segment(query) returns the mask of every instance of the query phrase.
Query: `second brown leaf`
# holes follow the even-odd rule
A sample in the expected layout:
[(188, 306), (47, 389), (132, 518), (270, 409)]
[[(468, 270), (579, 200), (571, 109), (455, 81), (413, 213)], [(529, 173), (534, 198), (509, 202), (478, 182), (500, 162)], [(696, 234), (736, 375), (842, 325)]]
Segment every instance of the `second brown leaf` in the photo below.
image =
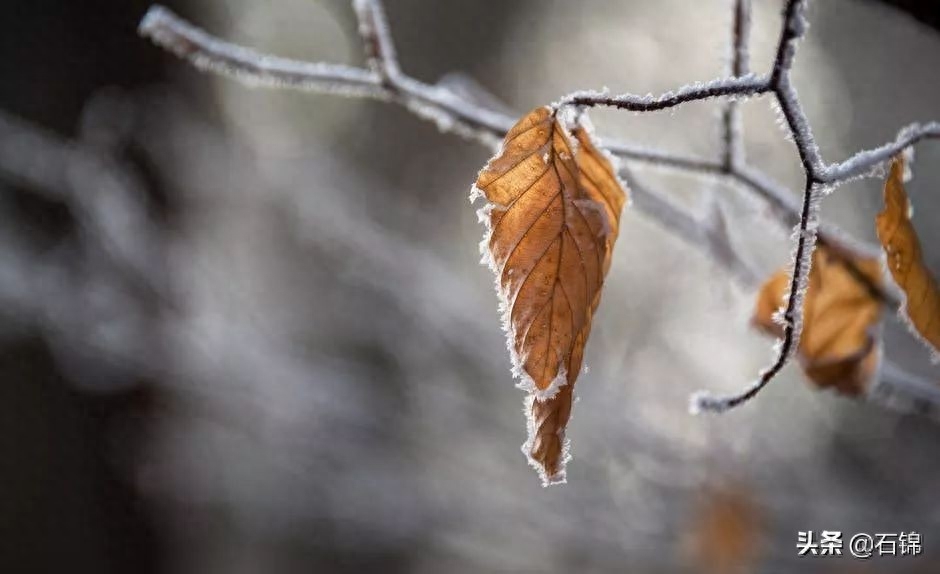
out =
[(911, 207), (903, 182), (904, 158), (900, 156), (893, 161), (884, 189), (884, 210), (878, 214), (875, 221), (877, 234), (887, 256), (887, 268), (905, 295), (905, 314), (915, 331), (932, 350), (936, 358), (940, 352), (940, 288), (925, 264), (919, 240), (911, 220)]
[[(821, 245), (815, 251), (804, 303), (803, 327), (798, 354), (799, 361), (807, 377), (821, 388), (833, 388), (844, 394), (852, 396), (862, 394), (869, 388), (877, 371), (881, 356), (881, 344), (878, 332), (884, 304), (869, 286), (880, 286), (882, 273), (879, 260), (872, 258), (860, 258), (852, 261), (852, 266)], [(790, 276), (788, 269), (781, 269), (765, 282), (758, 294), (753, 320), (756, 326), (776, 336), (782, 336), (784, 330), (774, 317), (789, 290)]]

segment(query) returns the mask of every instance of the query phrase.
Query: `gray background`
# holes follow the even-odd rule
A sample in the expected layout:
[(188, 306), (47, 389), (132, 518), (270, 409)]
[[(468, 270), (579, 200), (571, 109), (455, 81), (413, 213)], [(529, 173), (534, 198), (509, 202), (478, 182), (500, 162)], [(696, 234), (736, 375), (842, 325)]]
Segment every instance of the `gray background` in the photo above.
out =
[[(758, 572), (850, 572), (852, 559), (796, 559), (797, 530), (921, 531), (927, 557), (874, 561), (865, 572), (933, 572), (940, 548), (936, 423), (816, 392), (791, 367), (757, 401), (723, 417), (689, 417), (687, 394), (701, 388), (730, 391), (747, 383), (770, 358), (770, 341), (747, 327), (754, 293), (736, 286), (710, 261), (634, 211), (627, 211), (587, 354), (569, 434), (574, 447), (568, 485), (543, 490), (518, 449), (525, 435), (521, 393), (513, 388), (489, 271), (478, 264), (481, 229), (465, 196), (488, 152), (386, 104), (317, 95), (257, 90), (195, 72), (132, 34), (146, 3), (98, 2), (93, 7), (47, 1), (5, 6), (1, 103), (6, 112), (115, 154), (143, 179), (141, 206), (160, 237), (147, 261), (173, 294), (170, 302), (116, 280), (81, 253), (80, 217), (9, 174), (0, 174), (1, 277), (8, 296), (21, 284), (45, 287), (0, 300), (0, 572), (290, 573), (295, 572), (700, 572), (707, 566), (686, 551), (701, 498), (716, 484), (741, 484), (760, 508)], [(452, 72), (468, 75), (520, 113), (581, 87), (655, 93), (722, 74), (728, 53), (729, 1), (450, 2), (391, 0), (387, 6), (404, 71), (431, 83)], [(903, 123), (939, 118), (940, 35), (901, 11), (872, 1), (818, 0), (810, 8), (811, 29), (797, 57), (794, 78), (826, 160), (887, 141)], [(354, 19), (345, 1), (192, 1), (173, 4), (182, 14), (228, 39), (296, 58), (362, 64)], [(760, 204), (716, 182), (639, 169), (638, 176), (690, 210), (701, 209), (710, 193), (724, 200), (738, 247), (765, 274), (785, 263), (790, 245)], [(605, 111), (591, 114), (600, 134), (709, 157), (718, 151), (717, 104), (697, 103), (669, 112), (641, 116)], [(794, 190), (800, 189), (800, 166), (767, 101), (744, 105), (748, 159)], [(937, 225), (940, 147), (919, 147), (910, 191), (931, 268), (940, 269)], [(880, 206), (880, 182), (869, 180), (848, 184), (824, 201), (823, 216), (861, 238), (873, 239), (872, 217)], [(754, 71), (766, 70), (773, 55), (781, 2), (756, 1), (751, 54)], [(887, 352), (913, 370), (939, 378), (901, 326), (886, 327)]]

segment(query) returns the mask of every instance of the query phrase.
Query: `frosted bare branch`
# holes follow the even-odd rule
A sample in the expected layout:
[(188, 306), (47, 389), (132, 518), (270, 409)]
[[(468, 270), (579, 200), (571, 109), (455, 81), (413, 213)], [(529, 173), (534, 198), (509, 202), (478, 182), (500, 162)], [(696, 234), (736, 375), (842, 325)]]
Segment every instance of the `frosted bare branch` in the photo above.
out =
[[(750, 0), (733, 0), (734, 4), (732, 28), (733, 32), (731, 47), (731, 59), (730, 72), (733, 77), (741, 77), (749, 72), (749, 63), (748, 42), (750, 33), (751, 15), (751, 9)], [(723, 152), (722, 165), (726, 170), (731, 171), (744, 161), (744, 153), (741, 135), (742, 130), (739, 103), (736, 99), (730, 99), (725, 103), (722, 113), (723, 141)]]
[(377, 75), (368, 71), (339, 64), (311, 63), (268, 55), (218, 39), (175, 15), (172, 11), (161, 6), (154, 6), (147, 13), (139, 25), (138, 32), (169, 52), (187, 60), (200, 70), (229, 76), (253, 86), (278, 88), (288, 87), (311, 91), (329, 92), (383, 99), (389, 96), (388, 90), (383, 89)]
[(381, 4), (373, 0), (353, 0), (353, 6), (358, 18), (360, 35), (362, 39), (365, 53), (370, 69), (382, 79), (384, 83), (389, 83), (391, 77), (398, 77), (400, 71), (390, 30)]
[(638, 112), (659, 111), (690, 102), (723, 97), (747, 98), (769, 92), (771, 88), (769, 77), (753, 74), (749, 74), (739, 77), (721, 78), (686, 85), (658, 96), (649, 95), (624, 94), (612, 96), (602, 91), (581, 91), (570, 94), (559, 101), (555, 106), (564, 106), (568, 105), (589, 107), (602, 106)]
[(814, 184), (813, 173), (823, 165), (810, 126), (803, 111), (796, 92), (790, 81), (790, 71), (796, 52), (798, 42), (806, 31), (805, 0), (788, 0), (784, 13), (783, 26), (770, 83), (785, 118), (806, 174), (806, 181), (798, 223), (795, 228), (795, 247), (792, 259), (790, 284), (783, 315), (784, 337), (777, 343), (775, 360), (760, 373), (757, 380), (741, 392), (727, 397), (715, 397), (702, 391), (692, 396), (691, 412), (722, 412), (746, 402), (755, 396), (780, 373), (798, 348), (802, 330), (803, 304), (817, 238), (820, 187)]
[(924, 139), (940, 138), (940, 122), (931, 122), (923, 125), (915, 124), (902, 128), (896, 140), (873, 149), (861, 151), (842, 162), (830, 165), (823, 169), (821, 173), (817, 175), (817, 180), (824, 183), (837, 183), (872, 173), (873, 169), (885, 163), (908, 147), (913, 145)]
[[(616, 141), (606, 146), (615, 156), (630, 161), (722, 178), (739, 185), (767, 202), (782, 225), (795, 227), (791, 283), (786, 303), (784, 335), (772, 364), (761, 373), (756, 383), (733, 397), (718, 398), (698, 394), (693, 401), (697, 410), (722, 411), (749, 400), (778, 374), (799, 344), (803, 296), (816, 243), (825, 245), (851, 269), (857, 269), (853, 259), (879, 251), (849, 238), (836, 228), (819, 223), (819, 201), (824, 189), (870, 173), (900, 151), (925, 139), (940, 137), (940, 123), (932, 122), (903, 129), (895, 141), (859, 153), (842, 162), (829, 165), (824, 162), (790, 76), (798, 45), (807, 30), (806, 0), (786, 0), (783, 23), (772, 68), (768, 74), (749, 73), (748, 41), (750, 17), (750, 0), (734, 0), (730, 76), (684, 86), (657, 96), (581, 91), (562, 97), (554, 106), (592, 107), (605, 106), (640, 112), (664, 110), (690, 102), (716, 98), (726, 99), (722, 120), (723, 138), (722, 157), (717, 160), (693, 158)], [(369, 69), (330, 64), (304, 62), (267, 55), (214, 38), (160, 6), (153, 7), (141, 22), (140, 33), (201, 69), (233, 77), (252, 85), (295, 88), (327, 93), (389, 100), (404, 106), (419, 117), (436, 122), (440, 129), (495, 145), (514, 122), (510, 115), (440, 85), (429, 85), (408, 76), (400, 69), (380, 0), (353, 0)], [(771, 95), (782, 112), (807, 178), (802, 199), (798, 203), (783, 187), (747, 165), (740, 144), (737, 100), (759, 96)], [(721, 227), (720, 209), (711, 218), (697, 219), (677, 210), (663, 198), (641, 187), (636, 206), (680, 236), (705, 246), (714, 258), (740, 280), (747, 275)], [(868, 287), (889, 305), (897, 306), (898, 300), (875, 284)]]

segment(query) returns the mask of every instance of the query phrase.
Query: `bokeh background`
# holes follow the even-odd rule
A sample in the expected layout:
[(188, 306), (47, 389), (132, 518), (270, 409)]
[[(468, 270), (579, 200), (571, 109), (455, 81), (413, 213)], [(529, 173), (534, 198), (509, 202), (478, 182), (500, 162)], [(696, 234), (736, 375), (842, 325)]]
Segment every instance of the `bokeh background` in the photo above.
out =
[[(543, 489), (518, 449), (525, 435), (521, 393), (513, 387), (489, 271), (478, 264), (480, 229), (466, 195), (489, 150), (445, 133), (389, 104), (318, 95), (258, 90), (197, 72), (134, 35), (147, 1), (7, 0), (0, 8), (0, 387), (0, 572), (191, 573), (410, 572), (423, 574), (494, 572), (935, 572), (940, 570), (940, 427), (934, 418), (855, 402), (811, 389), (793, 367), (755, 402), (722, 417), (689, 417), (686, 397), (697, 388), (730, 391), (748, 382), (770, 357), (770, 342), (747, 326), (754, 292), (736, 285), (707, 257), (634, 211), (628, 211), (587, 354), (569, 434), (574, 447), (568, 485)], [(387, 8), (404, 70), (423, 80), (491, 94), (519, 113), (582, 87), (654, 93), (721, 74), (727, 64), (731, 12), (728, 0), (438, 1), (389, 0)], [(940, 118), (940, 11), (932, 1), (817, 0), (793, 76), (825, 157), (834, 160), (891, 138), (903, 123)], [(354, 15), (344, 0), (178, 0), (169, 6), (222, 37), (285, 56), (362, 65)], [(764, 275), (785, 263), (789, 238), (760, 203), (721, 183), (637, 168), (636, 176), (694, 214), (719, 197), (740, 251)], [(600, 134), (711, 158), (717, 153), (719, 107), (711, 102), (655, 114), (592, 113)], [(925, 555), (872, 561), (796, 557), (797, 530), (854, 532), (921, 532)], [(800, 189), (800, 166), (767, 101), (744, 105), (748, 159), (794, 190)], [(910, 190), (928, 260), (940, 271), (940, 145), (920, 146)], [(880, 206), (880, 182), (851, 182), (824, 201), (823, 216), (862, 239), (873, 240), (872, 217)], [(751, 67), (766, 71), (776, 42), (781, 1), (757, 0), (754, 7)], [(888, 355), (923, 376), (940, 381), (921, 348), (890, 320), (885, 332)]]

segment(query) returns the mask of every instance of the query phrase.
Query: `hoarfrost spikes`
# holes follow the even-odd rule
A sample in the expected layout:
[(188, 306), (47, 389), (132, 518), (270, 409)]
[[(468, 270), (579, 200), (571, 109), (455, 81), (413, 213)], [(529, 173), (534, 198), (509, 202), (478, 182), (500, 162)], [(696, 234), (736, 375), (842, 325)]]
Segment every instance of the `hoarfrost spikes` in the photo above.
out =
[(538, 389), (531, 378), (521, 367), (517, 369), (521, 372), (521, 381), (516, 386), (521, 389), (534, 396), (538, 401), (543, 402), (554, 398), (562, 387), (567, 384), (567, 378), (568, 374), (564, 361), (560, 361), (557, 374), (550, 384), (543, 390)]
[(470, 204), (475, 203), (477, 199), (483, 198), (485, 201), (485, 195), (482, 190), (480, 190), (475, 184), (470, 187), (472, 188), (468, 197)]

